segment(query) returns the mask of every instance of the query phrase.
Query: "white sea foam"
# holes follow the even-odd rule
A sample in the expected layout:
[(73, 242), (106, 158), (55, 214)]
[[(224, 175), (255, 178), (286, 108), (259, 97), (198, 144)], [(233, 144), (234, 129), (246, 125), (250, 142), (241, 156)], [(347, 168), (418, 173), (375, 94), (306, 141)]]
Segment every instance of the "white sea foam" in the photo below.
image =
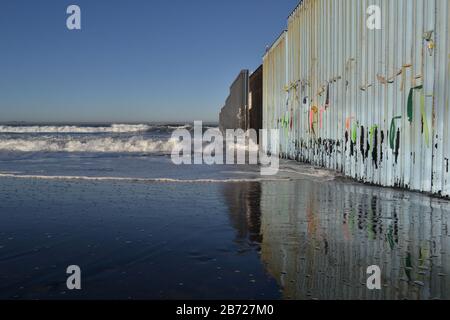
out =
[[(171, 153), (173, 149), (180, 141), (176, 139), (161, 140), (138, 136), (126, 137), (102, 137), (88, 136), (84, 137), (74, 136), (35, 136), (31, 137), (11, 138), (0, 139), (0, 151), (23, 152), (50, 152), (85, 153), (85, 152), (96, 153)], [(258, 146), (251, 144), (251, 146), (236, 144), (235, 148), (240, 151), (243, 150), (248, 151), (253, 150), (258, 151)], [(202, 153), (204, 148), (207, 150), (212, 147), (199, 142), (200, 149), (192, 148), (196, 152)]]
[(0, 133), (129, 133), (144, 132), (149, 130), (153, 127), (145, 124), (138, 124), (134, 125), (126, 124), (113, 124), (109, 126), (98, 126), (100, 127), (88, 126), (12, 126), (0, 125)]
[(36, 137), (24, 139), (20, 138), (0, 139), (0, 151), (29, 152), (73, 152), (112, 153), (170, 153), (178, 141), (172, 140), (159, 140), (135, 136), (130, 138), (110, 137), (90, 137), (86, 138), (66, 137)]
[(291, 181), (287, 178), (272, 178), (268, 177), (264, 178), (244, 179), (237, 179), (233, 178), (227, 179), (186, 179), (164, 178), (152, 178), (118, 177), (105, 177), (83, 176), (71, 176), (31, 175), (12, 173), (4, 173), (0, 172), (0, 178), (34, 179), (39, 180), (50, 180), (83, 181), (103, 181), (132, 182), (155, 183), (195, 183), (202, 184), (225, 183), (245, 183), (252, 182), (275, 181)]

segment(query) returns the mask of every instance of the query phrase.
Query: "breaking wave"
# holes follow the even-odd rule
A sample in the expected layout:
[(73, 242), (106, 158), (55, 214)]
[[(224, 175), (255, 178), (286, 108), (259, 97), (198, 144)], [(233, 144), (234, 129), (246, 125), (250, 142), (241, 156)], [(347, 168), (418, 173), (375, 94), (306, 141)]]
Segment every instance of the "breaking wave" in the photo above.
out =
[(172, 149), (176, 146), (177, 141), (172, 139), (166, 140), (160, 140), (134, 136), (129, 138), (113, 137), (89, 137), (84, 138), (76, 137), (60, 137), (44, 138), (35, 137), (27, 139), (0, 139), (0, 151), (27, 152), (68, 152), (115, 153), (171, 153)]
[(0, 125), (0, 133), (130, 133), (145, 132), (150, 130), (154, 127), (144, 124), (129, 125), (131, 124), (113, 124), (109, 126), (12, 126)]
[(163, 178), (148, 178), (126, 177), (105, 177), (83, 176), (61, 176), (31, 175), (12, 173), (4, 173), (0, 172), (0, 178), (32, 179), (41, 180), (55, 180), (78, 181), (103, 181), (132, 182), (155, 183), (194, 183), (203, 184), (226, 183), (247, 183), (252, 182), (275, 181), (289, 181), (292, 180), (288, 178), (266, 177), (247, 179), (232, 179), (234, 178), (226, 179), (185, 179)]

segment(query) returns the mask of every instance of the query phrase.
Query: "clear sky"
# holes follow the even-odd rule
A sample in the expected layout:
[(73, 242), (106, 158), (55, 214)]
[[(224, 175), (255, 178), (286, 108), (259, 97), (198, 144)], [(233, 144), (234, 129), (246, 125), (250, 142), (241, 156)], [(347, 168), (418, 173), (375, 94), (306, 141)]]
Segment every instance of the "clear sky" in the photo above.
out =
[[(288, 16), (299, 0), (75, 0), (1, 0), (0, 9), (0, 122), (13, 121), (47, 122), (120, 122), (185, 121), (199, 120), (215, 121), (228, 93), (229, 86), (241, 69), (246, 68), (253, 70), (261, 64), (264, 51), (286, 27)], [(66, 26), (66, 9), (71, 3), (81, 6), (82, 31), (69, 31)]]

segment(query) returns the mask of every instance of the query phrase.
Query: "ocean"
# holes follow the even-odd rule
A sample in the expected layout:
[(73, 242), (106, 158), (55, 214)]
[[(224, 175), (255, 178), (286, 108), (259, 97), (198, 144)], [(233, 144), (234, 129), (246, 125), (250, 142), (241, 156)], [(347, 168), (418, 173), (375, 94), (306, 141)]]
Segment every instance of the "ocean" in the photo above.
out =
[[(277, 176), (262, 177), (258, 165), (174, 165), (169, 154), (176, 143), (170, 136), (180, 126), (163, 124), (103, 124), (99, 125), (0, 125), (0, 299), (405, 299), (450, 299), (450, 235), (448, 229), (450, 206), (448, 202), (421, 194), (363, 185), (344, 178), (333, 172), (290, 161), (281, 161)], [(377, 265), (382, 271), (383, 290), (367, 289), (367, 267)], [(68, 290), (66, 268), (75, 264), (81, 268), (82, 290)], [(189, 124), (184, 129), (193, 130)]]

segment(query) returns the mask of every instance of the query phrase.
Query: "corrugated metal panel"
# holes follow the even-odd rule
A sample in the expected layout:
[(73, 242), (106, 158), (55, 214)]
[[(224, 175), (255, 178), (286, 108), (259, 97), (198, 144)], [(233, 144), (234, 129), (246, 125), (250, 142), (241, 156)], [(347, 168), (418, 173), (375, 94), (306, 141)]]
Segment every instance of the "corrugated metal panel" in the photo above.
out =
[[(263, 59), (263, 128), (278, 129), (281, 127), (282, 110), (281, 106), (285, 105), (286, 98), (284, 89), (286, 82), (286, 32), (283, 32), (282, 34), (268, 51)], [(263, 141), (262, 146), (264, 151), (271, 153), (275, 153), (280, 149), (274, 148), (271, 146), (267, 136), (263, 136)]]
[(247, 120), (246, 129), (253, 129), (257, 131), (258, 139), (259, 144), (259, 134), (262, 127), (262, 110), (263, 92), (262, 87), (263, 83), (263, 66), (261, 65), (258, 69), (253, 72), (249, 77), (249, 86), (248, 101)]
[[(264, 128), (280, 128), (280, 149), (283, 156), (340, 171), (349, 176), (362, 181), (387, 186), (396, 186), (450, 196), (449, 172), (450, 134), (448, 127), (450, 120), (449, 110), (450, 34), (448, 18), (450, 11), (449, 0), (305, 0), (289, 17), (287, 31), (266, 54), (264, 61)], [(366, 27), (367, 8), (372, 5), (380, 6), (382, 14), (382, 30), (372, 30)]]

